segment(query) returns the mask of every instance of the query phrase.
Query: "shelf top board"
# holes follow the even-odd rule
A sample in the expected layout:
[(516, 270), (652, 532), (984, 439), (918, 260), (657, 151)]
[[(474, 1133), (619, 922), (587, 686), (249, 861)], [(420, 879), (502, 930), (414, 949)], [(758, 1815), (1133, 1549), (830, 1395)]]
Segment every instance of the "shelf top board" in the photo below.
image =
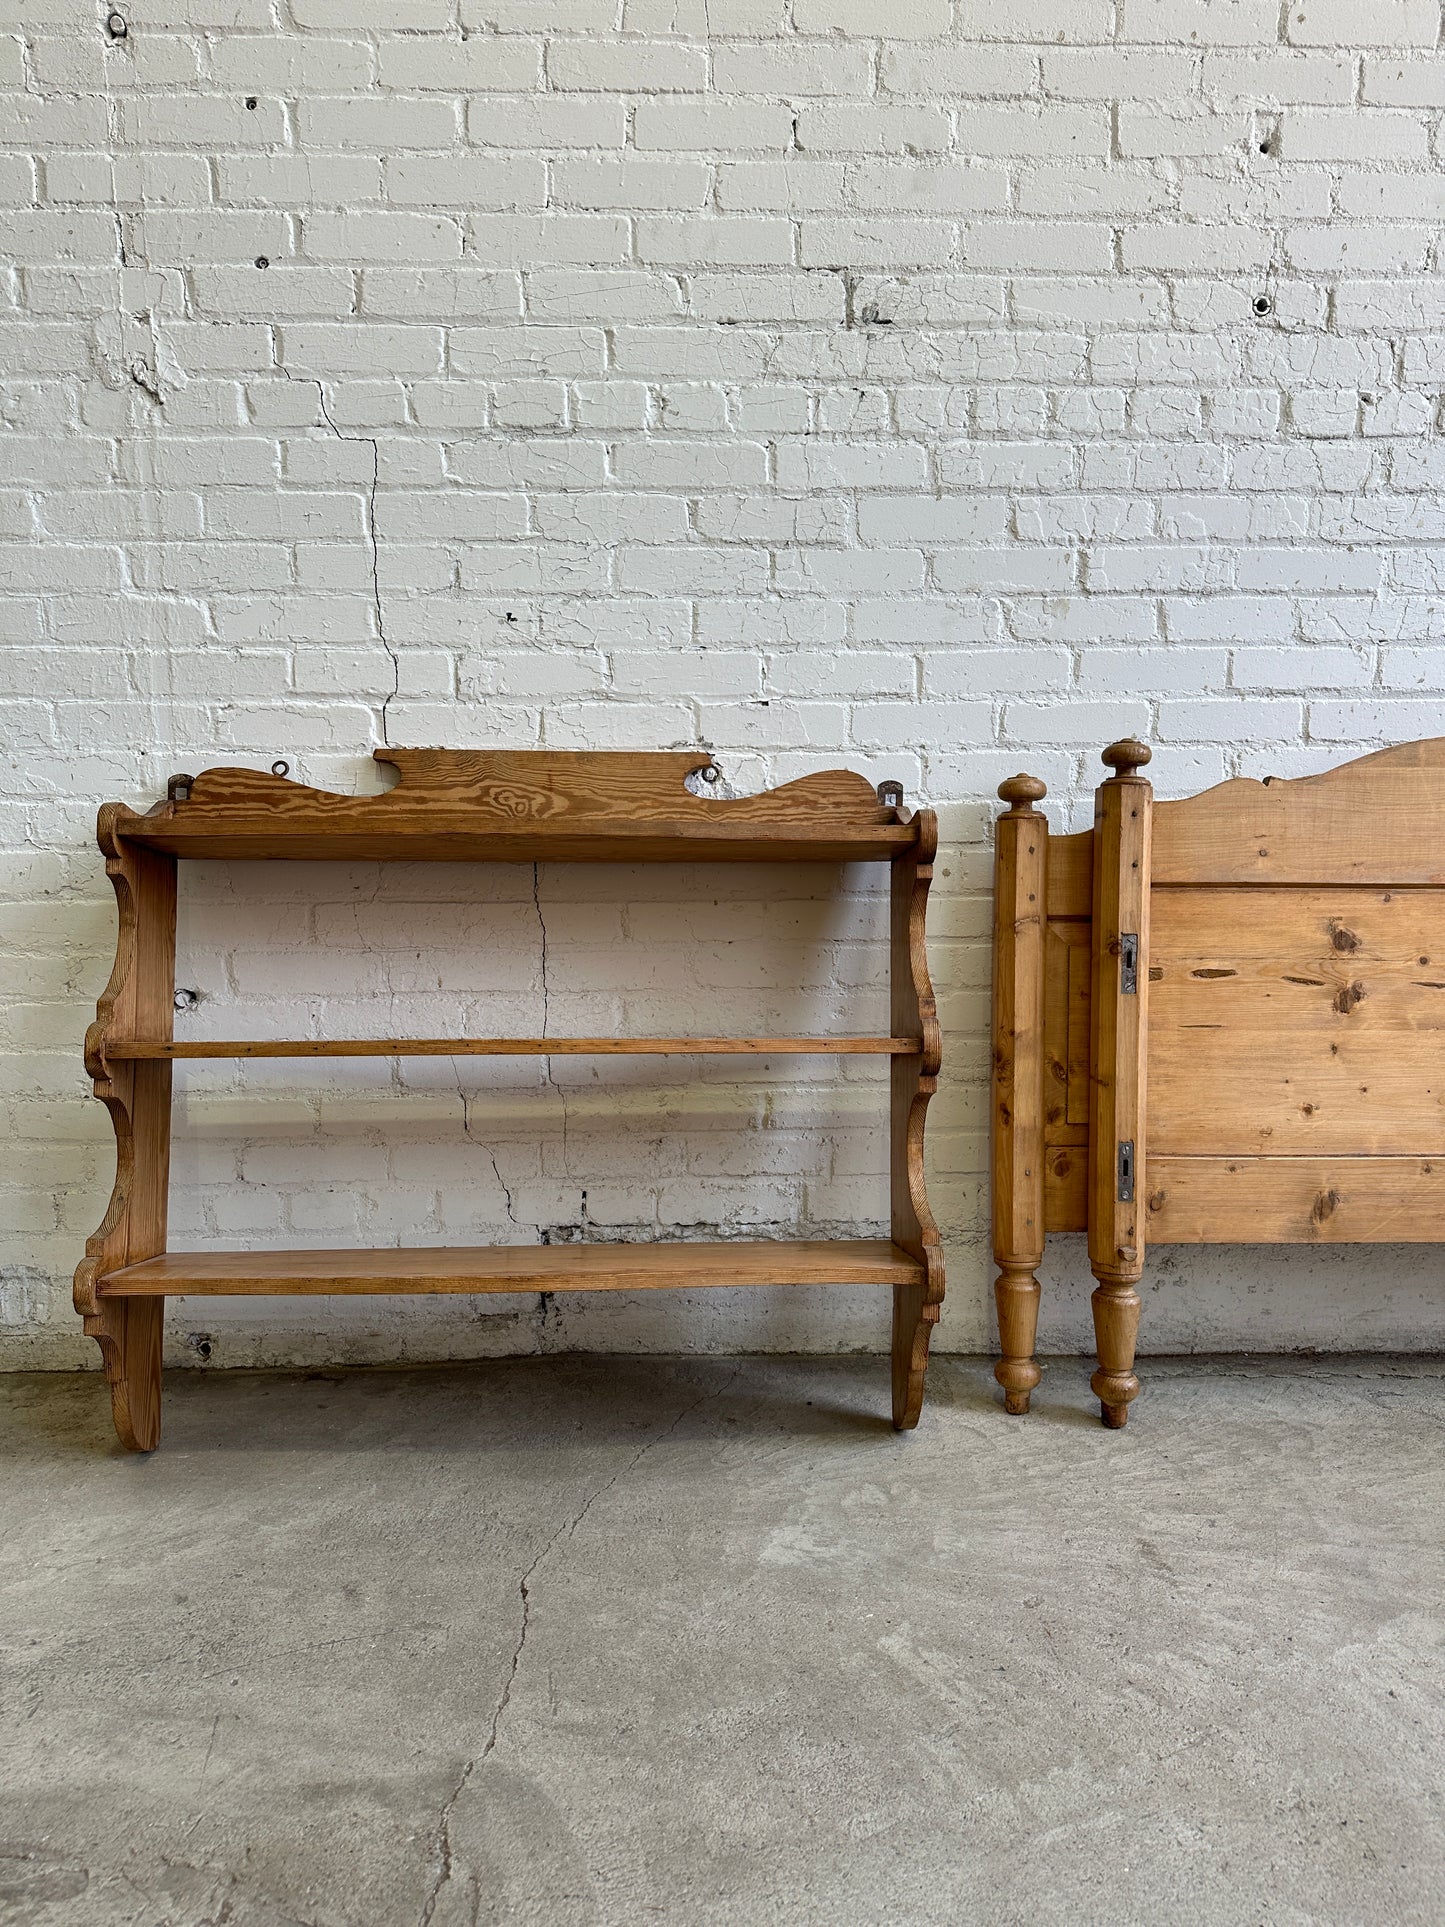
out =
[(473, 751), (387, 748), (372, 753), (399, 772), (398, 784), (377, 796), (347, 796), (304, 786), (285, 776), (241, 768), (217, 768), (171, 781), (169, 798), (143, 814), (117, 802), (103, 805), (98, 828), (102, 848), (112, 855), (116, 837), (184, 857), (457, 861), (891, 861), (919, 845), (930, 817), (881, 802), (864, 776), (841, 769), (813, 774), (754, 796), (716, 799), (687, 789), (686, 778), (715, 767), (708, 751), (627, 752)]

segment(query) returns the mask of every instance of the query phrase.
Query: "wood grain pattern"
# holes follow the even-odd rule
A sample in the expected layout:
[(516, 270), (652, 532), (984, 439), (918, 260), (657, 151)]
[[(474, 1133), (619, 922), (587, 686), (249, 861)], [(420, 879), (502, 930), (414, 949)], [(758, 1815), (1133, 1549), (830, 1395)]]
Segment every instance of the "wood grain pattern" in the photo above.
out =
[(1222, 960), (1299, 958), (1343, 969), (1354, 963), (1417, 963), (1421, 978), (1445, 981), (1445, 889), (1380, 890), (1368, 887), (1336, 885), (1298, 888), (1192, 886), (1156, 887), (1151, 964), (1209, 961), (1213, 952), (1222, 951)]
[(1074, 1126), (1087, 1128), (1089, 1115), (1091, 1028), (1091, 922), (1048, 920), (1045, 929), (1045, 1031), (1044, 1036), (1046, 1141), (1065, 1142)]
[(917, 843), (917, 824), (901, 809), (881, 804), (865, 778), (843, 769), (811, 775), (756, 796), (715, 800), (689, 792), (684, 779), (714, 765), (709, 752), (519, 752), (386, 749), (373, 754), (400, 772), (401, 782), (381, 796), (350, 797), (322, 791), (268, 773), (231, 767), (209, 770), (191, 780), (188, 797), (159, 804), (145, 815), (124, 811), (117, 827), (134, 841), (189, 857), (537, 861), (705, 861), (889, 860)]
[(206, 1042), (107, 1040), (104, 1054), (112, 1063), (157, 1059), (294, 1058), (444, 1056), (685, 1055), (917, 1055), (922, 1047), (920, 1037), (633, 1038), (595, 1037), (549, 1037), (530, 1038), (445, 1039), (424, 1038), (271, 1040), (226, 1040)]
[(1296, 1154), (1445, 1155), (1445, 1053), (1419, 1046), (1407, 1033), (1407, 1048), (1396, 1053), (1383, 1049), (1379, 1032), (1331, 1040), (1294, 1031), (1277, 1036), (1241, 1033), (1232, 1046), (1227, 1033), (1212, 1031), (1157, 1031), (1150, 1044), (1149, 1143), (1153, 1154)]
[(114, 832), (114, 805), (100, 813), (98, 836), (117, 901), (118, 926), (116, 960), (86, 1038), (86, 1063), (96, 1096), (107, 1106), (116, 1137), (117, 1174), (105, 1216), (88, 1241), (74, 1280), (74, 1302), (86, 1333), (98, 1342), (111, 1394), (114, 1423), (121, 1442), (131, 1450), (150, 1451), (159, 1443), (163, 1297), (141, 1304), (101, 1303), (97, 1282), (103, 1274), (164, 1251), (166, 1245), (172, 1068), (168, 1061), (108, 1064), (103, 1043), (111, 1026), (168, 1037), (173, 1016), (177, 865), (170, 856), (128, 845)]
[[(1151, 758), (1146, 746), (1128, 739), (1103, 751), (1103, 760), (1116, 772), (1097, 792), (1094, 836), (1091, 1007), (1091, 1083), (1088, 1239), (1091, 1268), (1097, 1281), (1092, 1300), (1099, 1366), (1091, 1379), (1106, 1427), (1123, 1427), (1140, 1385), (1133, 1369), (1140, 1305), (1137, 1288), (1143, 1265), (1144, 1126), (1147, 1082), (1148, 984), (1152, 794), (1149, 782), (1136, 772)], [(1139, 940), (1136, 989), (1127, 995), (1122, 977), (1123, 939), (1127, 932)], [(1125, 1144), (1132, 1147), (1134, 1182), (1132, 1198), (1120, 1198), (1119, 1158)]]
[(1297, 1034), (1304, 1038), (1373, 1037), (1382, 1050), (1429, 1050), (1445, 1025), (1445, 974), (1437, 965), (1420, 969), (1419, 953), (1399, 960), (1371, 960), (1295, 952), (1268, 957), (1229, 956), (1226, 942), (1206, 954), (1160, 962), (1151, 965), (1151, 1022), (1159, 1031), (1225, 1032), (1233, 1036)]
[(1383, 1156), (1320, 1158), (1281, 1156), (1238, 1158), (1153, 1156), (1147, 1216), (1151, 1243), (1445, 1243), (1445, 1157), (1430, 1159)]
[(1047, 1232), (1087, 1232), (1089, 1195), (1088, 1145), (1086, 1138), (1078, 1144), (1049, 1147), (1046, 1154), (1045, 1175), (1045, 1219)]
[(1087, 924), (1092, 919), (1094, 831), (1086, 830), (1068, 835), (1051, 835), (1050, 844), (1047, 913), (1050, 921), (1077, 920)]
[(892, 1411), (895, 1430), (913, 1429), (921, 1414), (931, 1332), (940, 1315), (945, 1286), (941, 1237), (927, 1200), (924, 1164), (925, 1119), (929, 1103), (936, 1091), (942, 1053), (941, 1031), (926, 955), (926, 914), (937, 844), (937, 819), (932, 811), (920, 811), (913, 820), (919, 836), (913, 852), (895, 863), (891, 871), (890, 994), (892, 1031), (921, 1036), (919, 1053), (892, 1058), (890, 1086), (890, 1184), (892, 1241), (916, 1260), (918, 1275), (895, 1286), (892, 1337)]
[[(1045, 1245), (1045, 1117), (1064, 1112), (1058, 1094), (1057, 1066), (1046, 1063), (1047, 990), (1045, 921), (1049, 848), (1048, 822), (1035, 806), (1046, 794), (1042, 781), (1022, 774), (1004, 781), (998, 795), (1011, 806), (996, 824), (993, 972), (993, 1047), (991, 1124), (993, 1257), (999, 1269), (994, 1288), (1001, 1353), (993, 1372), (1005, 1395), (1005, 1410), (1018, 1416), (1027, 1412), (1041, 1373), (1034, 1354), (1040, 1290), (1036, 1273)], [(1061, 1026), (1067, 1034), (1067, 976), (1055, 970), (1056, 984), (1062, 975), (1066, 994)]]
[[(1383, 891), (1351, 886), (1185, 888), (1156, 889), (1151, 947), (1150, 1148), (1163, 1154), (1438, 1154), (1445, 1150), (1445, 1060), (1433, 1040), (1445, 1027), (1445, 890)], [(1240, 1102), (1240, 1076), (1248, 1061), (1248, 1100)]]
[(753, 1285), (885, 1285), (922, 1290), (925, 1265), (916, 1256), (886, 1239), (872, 1240), (617, 1244), (571, 1244), (391, 1249), (280, 1250), (248, 1253), (175, 1252), (117, 1269), (99, 1280), (101, 1301), (108, 1304), (154, 1301), (166, 1295), (263, 1295), (552, 1292), (568, 1290), (613, 1291)]
[[(1046, 1140), (1051, 1141), (1054, 1132), (1067, 1126), (1070, 1094), (1070, 960), (1071, 938), (1081, 932), (1085, 967), (1089, 966), (1088, 924), (1044, 922), (1043, 990), (1044, 1004), (1043, 1064), (1044, 1072), (1044, 1116)], [(997, 974), (997, 944), (1002, 913), (997, 896), (999, 889), (1009, 887), (999, 868), (999, 848), (996, 840), (995, 883), (995, 986), (1002, 981)], [(1006, 816), (996, 824), (996, 838), (1001, 835)], [(1083, 1093), (1087, 1100), (1087, 1050)]]
[(1065, 1124), (1068, 1128), (1087, 1127), (1090, 1113), (1090, 1054), (1092, 1035), (1092, 961), (1086, 926), (1061, 925), (1054, 927), (1069, 931), (1073, 939), (1066, 945), (1067, 1033)]
[(1292, 779), (1236, 779), (1194, 797), (1156, 805), (1154, 884), (1372, 884), (1397, 887), (1445, 884), (1445, 737), (1388, 748), (1314, 776)]

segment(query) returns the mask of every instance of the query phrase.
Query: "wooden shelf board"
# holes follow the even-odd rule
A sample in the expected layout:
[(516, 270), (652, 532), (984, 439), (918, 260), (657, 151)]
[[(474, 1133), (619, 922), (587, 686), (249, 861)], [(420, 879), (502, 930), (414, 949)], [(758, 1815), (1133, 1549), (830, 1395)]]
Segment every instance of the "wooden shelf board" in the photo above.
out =
[(916, 1285), (924, 1280), (924, 1265), (888, 1239), (862, 1240), (560, 1245), (169, 1253), (118, 1269), (98, 1280), (100, 1297), (404, 1293), (483, 1293), (822, 1284)]
[(854, 771), (822, 771), (752, 797), (705, 797), (687, 788), (689, 777), (714, 767), (706, 749), (660, 752), (468, 751), (384, 748), (375, 757), (395, 768), (400, 781), (383, 795), (353, 796), (324, 791), (265, 772), (236, 768), (211, 769), (189, 780), (189, 792), (144, 814), (111, 808), (108, 833), (183, 857), (536, 861), (791, 861), (890, 860), (918, 848), (923, 820), (880, 802), (872, 785)]
[(682, 1037), (617, 1038), (595, 1037), (446, 1039), (412, 1038), (298, 1040), (228, 1040), (196, 1042), (106, 1040), (101, 1054), (112, 1062), (188, 1059), (444, 1056), (655, 1055), (917, 1055), (923, 1040), (909, 1037), (760, 1037), (756, 1038)]
[(448, 819), (440, 809), (417, 827), (287, 825), (269, 817), (223, 822), (132, 815), (117, 827), (126, 840), (190, 859), (527, 862), (798, 862), (891, 861), (910, 852), (919, 840), (915, 822), (851, 827), (828, 821), (761, 827), (757, 824), (655, 823), (582, 830), (542, 824), (480, 828), (469, 818)]

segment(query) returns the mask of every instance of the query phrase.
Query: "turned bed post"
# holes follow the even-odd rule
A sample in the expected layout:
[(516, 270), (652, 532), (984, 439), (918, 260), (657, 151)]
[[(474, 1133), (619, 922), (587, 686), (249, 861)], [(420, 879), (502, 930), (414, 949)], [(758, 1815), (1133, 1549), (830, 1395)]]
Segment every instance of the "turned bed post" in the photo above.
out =
[(939, 1316), (944, 1290), (941, 1237), (927, 1201), (924, 1168), (924, 1135), (927, 1106), (936, 1089), (941, 1060), (941, 1034), (925, 949), (926, 908), (937, 843), (937, 818), (931, 810), (916, 813), (917, 840), (912, 849), (890, 865), (891, 932), (890, 943), (891, 1024), (894, 1035), (919, 1037), (921, 1053), (891, 1058), (891, 1239), (921, 1262), (925, 1271), (921, 1282), (895, 1285), (892, 1336), (892, 1420), (896, 1430), (913, 1429), (920, 1418), (931, 1331)]
[(999, 1271), (994, 1287), (1002, 1355), (993, 1369), (1010, 1414), (1025, 1414), (1041, 1374), (1034, 1355), (1040, 1291), (1036, 1273), (1044, 1251), (1044, 955), (1048, 822), (1034, 806), (1047, 794), (1043, 781), (1021, 773), (1000, 785), (998, 794), (1011, 808), (996, 824), (993, 982), (992, 1197), (993, 1254)]
[(1144, 1253), (1143, 1224), (1152, 789), (1140, 772), (1152, 755), (1143, 743), (1126, 739), (1102, 751), (1102, 759), (1115, 773), (1097, 790), (1094, 833), (1088, 1243), (1091, 1269), (1098, 1283), (1091, 1297), (1099, 1366), (1091, 1380), (1106, 1427), (1123, 1428), (1140, 1385), (1134, 1371)]
[(166, 1250), (172, 1080), (170, 1060), (107, 1060), (106, 1044), (140, 1039), (167, 1043), (173, 1034), (177, 882), (176, 857), (131, 843), (114, 832), (115, 804), (101, 810), (97, 836), (117, 898), (118, 926), (115, 965), (86, 1038), (86, 1066), (111, 1117), (117, 1144), (117, 1176), (107, 1211), (75, 1275), (74, 1300), (87, 1334), (97, 1339), (110, 1388), (115, 1429), (123, 1446), (149, 1452), (159, 1443), (164, 1296), (104, 1297), (97, 1291), (101, 1277), (124, 1266), (164, 1254)]

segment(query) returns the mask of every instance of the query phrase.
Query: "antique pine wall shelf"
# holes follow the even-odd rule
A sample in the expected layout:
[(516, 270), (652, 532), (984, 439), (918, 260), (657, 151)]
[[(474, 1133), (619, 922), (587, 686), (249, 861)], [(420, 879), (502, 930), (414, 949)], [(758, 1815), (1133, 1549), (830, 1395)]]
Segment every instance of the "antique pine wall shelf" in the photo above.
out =
[[(940, 1067), (941, 1039), (925, 951), (925, 913), (938, 832), (934, 814), (883, 801), (857, 773), (831, 770), (752, 797), (713, 800), (686, 789), (686, 778), (714, 767), (707, 752), (625, 753), (478, 752), (386, 749), (374, 753), (401, 773), (394, 789), (365, 799), (331, 794), (250, 770), (216, 769), (171, 781), (167, 800), (143, 814), (115, 802), (101, 807), (97, 835), (118, 900), (117, 961), (86, 1038), (86, 1066), (116, 1128), (118, 1175), (106, 1215), (75, 1275), (75, 1305), (102, 1351), (118, 1435), (128, 1448), (149, 1451), (159, 1442), (162, 1317), (166, 1295), (547, 1292), (763, 1284), (875, 1284), (893, 1287), (892, 1404), (894, 1426), (907, 1430), (920, 1418), (930, 1334), (945, 1290), (940, 1238), (926, 1199), (923, 1170), (924, 1121)], [(462, 1055), (858, 1055), (890, 1058), (891, 1236), (881, 1239), (233, 1252), (166, 1251), (172, 1066), (176, 1059)], [(888, 862), (891, 880), (890, 1035), (864, 1037), (592, 1037), (232, 1040), (191, 1044), (174, 1042), (177, 861), (180, 857), (431, 861)]]
[(1022, 774), (999, 787), (1010, 808), (997, 823), (994, 1002), (993, 1225), (1002, 1356), (995, 1368), (1010, 1412), (1025, 1413), (1040, 1374), (1034, 1355), (1041, 1260), (1048, 1231), (1087, 1231), (1099, 1367), (1092, 1380), (1107, 1426), (1123, 1426), (1138, 1388), (1134, 1362), (1146, 1244), (1445, 1242), (1445, 738), (1398, 746), (1306, 779), (1234, 780), (1187, 799), (1153, 803), (1146, 746), (1126, 740), (1102, 752), (1115, 774), (1097, 790), (1094, 829), (1054, 838), (1037, 806), (1045, 785)]

